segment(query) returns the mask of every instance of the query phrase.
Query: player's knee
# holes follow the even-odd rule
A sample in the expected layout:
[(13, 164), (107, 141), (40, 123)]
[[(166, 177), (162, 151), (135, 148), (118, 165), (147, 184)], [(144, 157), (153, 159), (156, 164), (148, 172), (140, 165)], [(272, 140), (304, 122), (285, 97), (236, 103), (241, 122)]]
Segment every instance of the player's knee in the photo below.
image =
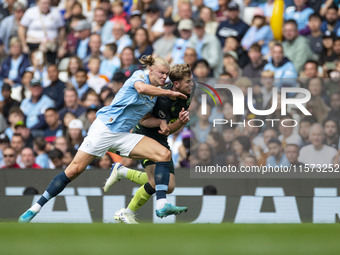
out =
[(156, 160), (159, 162), (163, 162), (172, 160), (171, 159), (171, 154), (170, 150), (166, 149), (162, 149), (164, 150), (159, 151), (158, 156), (159, 160)]
[(82, 164), (75, 162), (71, 162), (71, 163), (65, 170), (66, 176), (70, 179), (72, 180), (78, 177), (84, 170), (84, 168)]

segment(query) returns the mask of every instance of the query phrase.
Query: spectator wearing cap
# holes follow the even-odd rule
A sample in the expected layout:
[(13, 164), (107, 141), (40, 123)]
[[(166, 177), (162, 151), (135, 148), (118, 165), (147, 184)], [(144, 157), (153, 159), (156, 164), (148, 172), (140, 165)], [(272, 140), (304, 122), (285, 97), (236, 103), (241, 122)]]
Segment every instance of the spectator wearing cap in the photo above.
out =
[(327, 31), (327, 30), (336, 34), (340, 27), (340, 21), (338, 17), (338, 8), (339, 7), (332, 5), (328, 7), (325, 13), (325, 18), (321, 25), (321, 30), (323, 33)]
[(17, 156), (15, 149), (9, 146), (3, 149), (4, 166), (1, 167), (2, 169), (21, 168), (16, 162)]
[(5, 83), (4, 83), (1, 89), (1, 92), (3, 99), (4, 106), (3, 107), (2, 112), (5, 118), (7, 119), (9, 115), (11, 108), (20, 106), (20, 103), (12, 98), (11, 95), (11, 87), (9, 84)]
[(154, 53), (157, 56), (162, 57), (168, 60), (170, 60), (171, 56), (171, 52), (174, 46), (175, 42), (177, 38), (174, 34), (176, 28), (176, 24), (171, 17), (169, 18), (164, 19), (164, 23), (163, 27), (164, 33), (158, 40), (153, 43)]
[(36, 158), (34, 152), (31, 147), (25, 147), (21, 152), (21, 157), (24, 167), (22, 168), (35, 169), (41, 169), (41, 166), (40, 166), (35, 162)]
[(31, 84), (30, 82), (32, 97), (29, 99), (24, 99), (21, 104), (20, 107), (27, 119), (26, 118), (26, 123), (28, 128), (31, 128), (39, 122), (39, 115), (43, 114), (45, 110), (46, 109), (50, 107), (54, 107), (55, 105), (54, 101), (50, 98), (47, 96), (43, 94), (43, 89), (40, 81), (36, 79), (32, 79)]
[(146, 10), (145, 22), (144, 27), (147, 29), (149, 36), (150, 41), (152, 42), (156, 41), (159, 37), (161, 37), (164, 32), (163, 26), (164, 24), (164, 20), (160, 15), (160, 10), (157, 4), (150, 4), (150, 5)]
[(254, 16), (250, 27), (243, 38), (241, 42), (242, 47), (246, 50), (248, 51), (251, 45), (255, 44), (253, 43), (258, 43), (261, 47), (261, 51), (262, 55), (267, 55), (269, 52), (269, 48), (268, 44), (272, 39), (273, 41), (273, 34), (271, 29), (269, 25), (266, 25), (266, 21), (264, 16), (264, 12), (260, 8), (256, 8), (254, 12)]
[(133, 40), (135, 33), (136, 29), (140, 27), (142, 27), (142, 14), (139, 10), (135, 10), (133, 11), (132, 11), (130, 16), (129, 21), (131, 27), (129, 31), (126, 33), (131, 37), (129, 38)]
[(20, 23), (20, 21), (26, 9), (24, 5), (20, 2), (15, 2), (13, 6), (13, 14), (3, 19), (0, 24), (0, 37), (3, 41), (5, 46), (5, 52), (9, 54), (10, 45), (10, 41), (12, 37), (18, 37), (18, 27)]
[(320, 15), (315, 13), (309, 16), (309, 20), (308, 27), (310, 31), (310, 34), (305, 37), (308, 39), (310, 47), (313, 53), (317, 56), (316, 59), (317, 59), (323, 48), (322, 43), (322, 32), (320, 28), (322, 21), (322, 19)]
[(16, 161), (17, 164), (21, 167), (23, 167), (23, 164), (21, 158), (21, 152), (25, 145), (25, 142), (23, 136), (19, 133), (14, 133), (11, 140), (10, 145), (15, 151), (17, 156)]
[(297, 72), (301, 71), (305, 62), (308, 60), (313, 58), (313, 54), (310, 48), (308, 40), (304, 36), (300, 36), (297, 28), (297, 24), (295, 20), (288, 20), (284, 22), (283, 31), (283, 35), (285, 40), (282, 44), (284, 50), (285, 56), (289, 58), (289, 59), (294, 65)]
[(67, 134), (66, 132), (66, 137), (68, 141), (69, 147), (71, 147), (75, 149), (78, 149), (82, 142), (84, 138), (82, 134), (83, 130), (83, 125), (82, 121), (78, 119), (75, 119), (71, 121), (68, 127)]
[(279, 140), (276, 138), (271, 138), (268, 143), (268, 146), (269, 156), (266, 161), (266, 166), (269, 167), (275, 167), (286, 166), (290, 166), (290, 164), (282, 148), (280, 140)]
[[(327, 31), (323, 34), (322, 41), (323, 48), (319, 56), (319, 64), (322, 66), (326, 64), (327, 63), (333, 62), (334, 60), (338, 59), (338, 57), (335, 53), (333, 48), (334, 44), (334, 40), (335, 36), (334, 33), (330, 32), (331, 31)], [(325, 67), (326, 69), (330, 69), (331, 68), (327, 68), (327, 64)]]
[(62, 46), (65, 39), (65, 24), (60, 12), (57, 8), (51, 8), (51, 0), (38, 0), (37, 5), (28, 9), (25, 13), (20, 22), (19, 31), (18, 31), (20, 39), (23, 44), (23, 52), (28, 53), (39, 48), (45, 52), (47, 56), (47, 61), (50, 63), (54, 63), (56, 59), (58, 48)]
[(284, 14), (284, 20), (288, 20), (292, 19), (296, 21), (298, 27), (298, 31), (303, 34), (307, 34), (308, 28), (307, 30), (309, 16), (314, 13), (314, 10), (307, 5), (308, 0), (294, 0), (294, 6), (287, 7)]
[(230, 2), (227, 8), (228, 12), (227, 13), (227, 20), (220, 23), (219, 28), (218, 26), (216, 34), (220, 41), (222, 46), (223, 46), (226, 38), (230, 36), (236, 37), (240, 42), (243, 37), (247, 31), (249, 27), (244, 21), (239, 18), (240, 9), (238, 4), (234, 2)]
[(91, 52), (89, 45), (91, 30), (91, 24), (86, 20), (80, 20), (76, 26), (74, 27), (75, 33), (75, 37), (79, 38), (76, 44), (76, 50), (75, 52), (78, 57), (82, 60), (83, 60), (92, 53)]
[(198, 55), (198, 59), (205, 59), (209, 63), (209, 67), (213, 70), (214, 77), (219, 77), (220, 73), (222, 73), (222, 67), (221, 50), (221, 46), (218, 39), (215, 35), (207, 34), (204, 29), (205, 25), (202, 19), (199, 18), (194, 21), (194, 33), (189, 40), (188, 47), (195, 49)]
[[(274, 83), (274, 86), (281, 88), (283, 84), (283, 82), (286, 82), (285, 85), (289, 85), (294, 87), (296, 86), (295, 81), (298, 75), (293, 63), (284, 55), (284, 50), (282, 44), (278, 43), (275, 43), (268, 63), (264, 66), (264, 71), (270, 71), (274, 72), (274, 76), (277, 80), (278, 81)], [(280, 81), (282, 80), (281, 79), (287, 79), (285, 80)]]
[(43, 93), (45, 95), (54, 100), (56, 109), (59, 110), (63, 107), (64, 103), (64, 96), (63, 98), (64, 89), (66, 88), (65, 83), (61, 81), (58, 77), (59, 77), (59, 71), (57, 65), (53, 64), (52, 64), (47, 67), (48, 76), (50, 81), (50, 85), (49, 86), (44, 88)]
[(267, 61), (263, 59), (262, 55), (261, 54), (261, 47), (259, 44), (255, 43), (256, 44), (251, 45), (248, 51), (248, 56), (250, 60), (250, 62), (245, 66), (243, 70), (242, 75), (249, 78), (260, 78), (265, 65), (267, 64)]
[(62, 46), (63, 51), (59, 58), (61, 58), (69, 56), (74, 57), (76, 54), (76, 48), (78, 40), (78, 37), (76, 37), (77, 30), (76, 32), (74, 29), (78, 24), (78, 22), (82, 20), (86, 20), (86, 17), (81, 14), (77, 15), (72, 15), (69, 20), (68, 22), (69, 24), (67, 27), (69, 28), (67, 32), (66, 39)]
[(30, 67), (30, 62), (28, 57), (27, 55), (22, 53), (20, 40), (16, 37), (13, 37), (10, 41), (10, 51), (9, 49), (10, 55), (4, 61), (2, 64), (0, 72), (0, 77), (3, 78), (3, 81), (11, 86), (18, 85), (21, 83), (21, 79), (24, 73), (26, 68)]
[(188, 46), (190, 37), (192, 36), (193, 23), (191, 19), (184, 19), (179, 22), (178, 29), (180, 36), (175, 42), (171, 55), (172, 59), (172, 64), (182, 64), (184, 63), (183, 59), (185, 50)]
[(21, 135), (23, 137), (24, 141), (24, 147), (28, 147), (33, 148), (33, 134), (32, 136), (31, 131), (26, 125), (23, 121), (20, 121), (16, 123), (15, 128), (15, 133), (17, 133)]

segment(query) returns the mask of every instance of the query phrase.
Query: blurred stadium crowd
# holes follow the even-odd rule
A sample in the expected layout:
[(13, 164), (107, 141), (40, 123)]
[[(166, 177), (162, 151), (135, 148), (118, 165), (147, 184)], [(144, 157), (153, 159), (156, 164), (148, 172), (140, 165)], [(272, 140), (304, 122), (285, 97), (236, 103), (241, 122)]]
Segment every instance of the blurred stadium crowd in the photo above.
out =
[[(246, 95), (248, 87), (253, 87), (253, 103), (256, 109), (268, 109), (271, 105), (273, 87), (300, 87), (309, 89), (312, 97), (306, 106), (313, 116), (304, 116), (295, 109), (289, 109), (287, 116), (281, 116), (280, 107), (269, 117), (281, 120), (294, 119), (298, 121), (297, 127), (285, 127), (281, 125), (257, 127), (224, 125), (214, 129), (211, 124), (212, 119), (217, 118), (239, 121), (259, 118), (249, 113), (237, 117), (232, 114), (232, 101), (229, 93), (222, 94), (224, 104), (220, 107), (209, 102), (207, 115), (201, 115), (199, 96), (192, 100), (190, 126), (170, 136), (169, 141), (176, 167), (187, 167), (191, 164), (208, 165), (214, 163), (241, 165), (255, 165), (266, 164), (277, 165), (319, 163), (339, 163), (340, 86), (340, 0), (285, 0), (284, 23), (282, 29), (283, 41), (275, 41), (270, 23), (275, 0), (119, 0), (78, 1), (72, 0), (2, 0), (0, 6), (0, 168), (64, 168), (72, 159), (100, 107), (110, 104), (116, 93), (133, 72), (142, 68), (137, 61), (143, 55), (163, 56), (172, 65), (186, 63), (192, 68), (194, 79), (222, 79), (241, 88)], [(138, 162), (110, 153), (92, 163), (91, 167), (108, 169), (113, 162), (120, 161), (127, 166), (136, 167)]]

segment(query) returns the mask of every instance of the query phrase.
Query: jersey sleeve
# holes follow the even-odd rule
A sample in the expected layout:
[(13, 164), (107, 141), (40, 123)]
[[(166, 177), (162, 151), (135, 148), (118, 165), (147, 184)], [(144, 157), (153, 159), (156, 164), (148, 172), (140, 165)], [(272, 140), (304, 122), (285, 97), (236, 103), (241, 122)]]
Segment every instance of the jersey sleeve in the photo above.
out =
[(134, 87), (134, 84), (138, 81), (140, 81), (144, 83), (149, 84), (148, 78), (144, 72), (140, 70), (141, 71), (136, 71), (129, 79), (129, 85), (132, 87)]

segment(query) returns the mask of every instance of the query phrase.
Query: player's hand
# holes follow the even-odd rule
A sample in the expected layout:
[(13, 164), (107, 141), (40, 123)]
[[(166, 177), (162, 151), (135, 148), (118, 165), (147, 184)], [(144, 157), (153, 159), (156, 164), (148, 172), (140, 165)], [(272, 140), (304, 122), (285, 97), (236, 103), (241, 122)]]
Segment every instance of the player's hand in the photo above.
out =
[(168, 136), (170, 134), (170, 130), (166, 122), (167, 121), (163, 121), (162, 119), (160, 126), (160, 130), (158, 132), (163, 135)]
[(181, 111), (179, 114), (179, 119), (182, 125), (188, 124), (187, 123), (190, 121), (189, 112), (190, 111), (186, 111), (183, 107)]
[(187, 96), (179, 92), (175, 91), (172, 92), (172, 97), (180, 98), (183, 99), (187, 99)]

